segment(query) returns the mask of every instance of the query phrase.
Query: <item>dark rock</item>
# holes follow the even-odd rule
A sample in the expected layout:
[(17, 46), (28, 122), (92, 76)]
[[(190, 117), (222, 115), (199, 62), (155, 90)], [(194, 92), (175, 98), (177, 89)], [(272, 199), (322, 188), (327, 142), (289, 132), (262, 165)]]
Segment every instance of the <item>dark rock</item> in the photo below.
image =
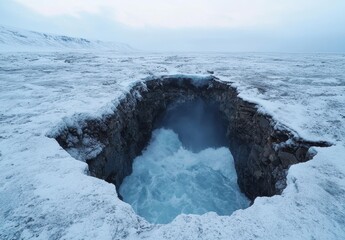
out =
[(268, 128), (270, 125), (269, 121), (263, 116), (260, 116), (259, 119), (259, 124), (262, 129), (268, 129)]
[(292, 153), (281, 151), (279, 151), (278, 154), (278, 158), (281, 160), (282, 166), (286, 168), (293, 164), (297, 163), (298, 162), (296, 158)]
[(308, 160), (306, 157), (307, 156), (308, 148), (303, 146), (302, 146), (300, 147), (296, 150), (296, 151), (295, 155), (298, 161), (301, 162)]

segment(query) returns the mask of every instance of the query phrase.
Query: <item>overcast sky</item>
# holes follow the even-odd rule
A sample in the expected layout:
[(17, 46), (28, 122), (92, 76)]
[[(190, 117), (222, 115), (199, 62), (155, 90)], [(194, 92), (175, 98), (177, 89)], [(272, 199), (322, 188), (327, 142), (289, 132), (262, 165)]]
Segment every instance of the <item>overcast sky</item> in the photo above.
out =
[(16, 27), (31, 30), (111, 41), (125, 42), (139, 49), (157, 51), (225, 51), (240, 52), (244, 51), (275, 52), (345, 52), (345, 0), (179, 0), (34, 0), (0, 0), (0, 25)]

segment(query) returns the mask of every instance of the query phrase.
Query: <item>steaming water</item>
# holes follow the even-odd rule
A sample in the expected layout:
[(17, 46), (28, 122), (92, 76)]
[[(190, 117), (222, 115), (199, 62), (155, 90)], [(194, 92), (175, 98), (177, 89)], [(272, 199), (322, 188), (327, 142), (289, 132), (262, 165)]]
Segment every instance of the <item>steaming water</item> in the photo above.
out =
[(231, 152), (226, 147), (214, 148), (207, 148), (196, 153), (186, 149), (182, 144), (177, 134), (171, 130), (161, 128), (154, 131), (150, 144), (141, 156), (137, 157), (134, 161), (132, 174), (124, 179), (124, 181), (120, 188), (120, 192), (125, 202), (131, 204), (136, 213), (152, 223), (169, 223), (178, 215), (182, 213), (187, 214), (202, 214), (212, 211), (220, 215), (229, 215), (236, 210), (248, 207), (249, 203), (248, 199), (241, 193), (237, 184), (237, 177)]
[(198, 97), (197, 99), (187, 102), (174, 104), (170, 105), (167, 110), (158, 122), (156, 128), (166, 128), (171, 129), (176, 133), (177, 133), (184, 147), (193, 151), (197, 152), (210, 147), (217, 148), (228, 145), (228, 141), (226, 135), (227, 127), (227, 123), (221, 114), (219, 108), (216, 104), (208, 103)]

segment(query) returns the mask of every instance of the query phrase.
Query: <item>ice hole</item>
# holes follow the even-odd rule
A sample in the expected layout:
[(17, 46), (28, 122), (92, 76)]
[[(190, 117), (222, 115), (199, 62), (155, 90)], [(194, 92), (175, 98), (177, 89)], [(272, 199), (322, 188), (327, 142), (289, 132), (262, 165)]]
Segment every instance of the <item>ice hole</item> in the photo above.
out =
[(304, 140), (295, 133), (269, 116), (258, 111), (259, 106), (241, 99), (234, 87), (213, 77), (163, 76), (157, 79), (149, 79), (144, 82), (139, 82), (120, 100), (113, 113), (108, 113), (96, 118), (78, 114), (70, 119), (65, 120), (52, 135), (64, 149), (77, 159), (87, 162), (90, 175), (97, 177), (115, 185), (120, 197), (132, 205), (135, 211), (152, 223), (168, 223), (181, 213), (190, 214), (201, 214), (212, 211), (222, 215), (229, 215), (237, 209), (248, 207), (249, 203), (259, 196), (271, 196), (282, 193), (286, 185), (286, 175), (291, 165), (312, 159), (314, 153), (309, 151), (312, 146), (323, 147), (331, 146), (329, 142)]
[(209, 212), (215, 212), (219, 215), (229, 215), (238, 209), (248, 208), (250, 202), (240, 190), (237, 183), (237, 176), (233, 157), (229, 149), (226, 134), (226, 122), (216, 104), (207, 103), (200, 99), (188, 102), (172, 104), (156, 122), (150, 143), (140, 156), (136, 157), (133, 162), (133, 172), (125, 178), (119, 189), (120, 194), (125, 202), (131, 204), (136, 213), (152, 223), (158, 223), (162, 224), (171, 222), (178, 214), (203, 214)]

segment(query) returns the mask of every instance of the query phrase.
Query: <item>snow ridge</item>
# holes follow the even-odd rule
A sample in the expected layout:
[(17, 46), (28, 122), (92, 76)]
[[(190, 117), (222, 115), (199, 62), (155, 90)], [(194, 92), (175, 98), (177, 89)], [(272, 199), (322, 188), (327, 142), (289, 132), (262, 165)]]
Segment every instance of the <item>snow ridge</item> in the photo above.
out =
[(39, 32), (24, 30), (10, 27), (0, 26), (0, 52), (15, 51), (47, 51), (70, 50), (93, 50), (91, 49), (100, 50), (109, 50), (119, 52), (131, 52), (135, 51), (132, 47), (128, 45), (123, 43), (111, 42), (105, 42), (97, 40), (90, 40), (83, 38), (79, 38), (71, 37), (63, 35), (58, 35), (42, 33)]

